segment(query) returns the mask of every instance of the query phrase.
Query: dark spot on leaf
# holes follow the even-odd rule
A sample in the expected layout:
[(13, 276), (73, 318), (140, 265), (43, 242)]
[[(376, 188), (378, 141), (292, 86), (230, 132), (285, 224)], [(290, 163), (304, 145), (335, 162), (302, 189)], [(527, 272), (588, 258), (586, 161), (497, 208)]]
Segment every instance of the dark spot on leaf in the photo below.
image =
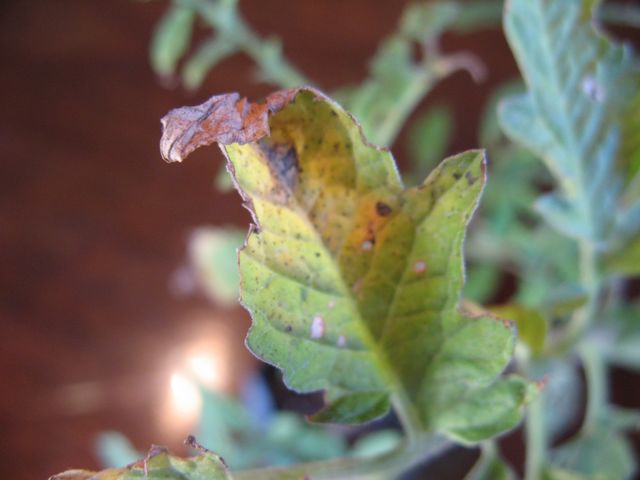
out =
[(286, 189), (290, 191), (295, 188), (300, 170), (297, 155), (295, 149), (289, 145), (273, 145), (265, 139), (258, 142), (258, 144), (265, 155), (272, 172), (281, 182)]
[(384, 217), (390, 215), (392, 212), (392, 208), (388, 205), (383, 202), (380, 201), (376, 203), (376, 211), (378, 215)]
[(463, 175), (459, 172), (455, 172), (454, 171), (453, 176), (455, 180), (459, 180), (462, 176)]
[(320, 252), (315, 252), (315, 256), (319, 258), (320, 256)]
[(332, 109), (331, 111), (331, 115), (334, 117), (337, 117), (337, 115), (336, 111)]
[(286, 333), (287, 332), (291, 332), (292, 331), (292, 327), (291, 325), (287, 325), (285, 328)]
[(470, 186), (474, 184), (477, 180), (477, 177), (473, 176), (470, 172), (466, 172), (465, 175), (465, 177), (467, 181)]

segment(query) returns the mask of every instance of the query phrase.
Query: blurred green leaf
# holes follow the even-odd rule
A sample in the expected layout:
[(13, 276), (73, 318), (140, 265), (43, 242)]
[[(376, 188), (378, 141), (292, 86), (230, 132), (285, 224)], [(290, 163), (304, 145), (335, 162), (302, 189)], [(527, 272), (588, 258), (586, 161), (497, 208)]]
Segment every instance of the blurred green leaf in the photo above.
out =
[(620, 250), (609, 253), (604, 258), (603, 262), (608, 271), (623, 275), (636, 276), (640, 275), (640, 235)]
[(141, 458), (143, 454), (136, 450), (127, 437), (120, 432), (112, 431), (107, 431), (99, 434), (96, 440), (96, 450), (100, 459), (102, 466), (112, 468), (130, 464)]
[(453, 116), (451, 110), (444, 106), (435, 106), (430, 108), (412, 124), (408, 133), (408, 146), (411, 157), (411, 176), (412, 183), (417, 183), (419, 179), (424, 177), (445, 156), (452, 137), (453, 129)]
[(463, 297), (471, 300), (479, 304), (485, 304), (495, 292), (498, 286), (500, 278), (500, 274), (496, 267), (487, 264), (483, 265), (471, 265), (466, 273), (466, 279)]
[(387, 429), (373, 432), (366, 435), (360, 438), (355, 442), (350, 451), (350, 455), (356, 457), (365, 458), (378, 456), (390, 452), (401, 445), (403, 439), (403, 435), (399, 431)]
[(544, 310), (550, 317), (562, 317), (570, 314), (585, 304), (587, 300), (587, 296), (583, 287), (576, 283), (571, 283), (558, 286), (551, 292), (546, 297), (544, 301)]
[(182, 81), (186, 88), (190, 90), (195, 90), (201, 86), (208, 72), (215, 67), (218, 63), (234, 53), (238, 50), (238, 46), (224, 37), (216, 37), (206, 41), (189, 57), (184, 66), (182, 72)]
[(199, 227), (192, 232), (188, 247), (190, 260), (195, 270), (198, 279), (207, 294), (215, 301), (225, 305), (232, 305), (237, 303), (239, 282), (237, 251), (243, 243), (245, 236), (242, 232), (234, 228)]
[(518, 332), (518, 339), (528, 346), (531, 352), (535, 355), (541, 354), (543, 350), (547, 331), (548, 322), (540, 311), (522, 305), (514, 304), (506, 304), (488, 307), (490, 311), (499, 317), (515, 321)]
[(232, 177), (226, 169), (225, 165), (221, 165), (218, 169), (214, 181), (214, 185), (216, 189), (220, 192), (224, 193), (232, 191), (234, 188)]
[(195, 15), (194, 10), (175, 4), (173, 4), (167, 11), (155, 28), (150, 48), (151, 65), (156, 74), (163, 76), (168, 76), (174, 74), (176, 70), (176, 66), (179, 60), (185, 53), (190, 43)]
[(460, 12), (460, 7), (456, 2), (444, 1), (433, 1), (431, 2), (417, 2), (409, 3), (403, 12), (400, 22), (400, 32), (412, 40), (418, 42), (422, 42), (431, 37), (437, 37), (450, 28), (455, 22)]
[[(509, 135), (541, 157), (561, 188), (554, 196), (547, 196), (536, 206), (551, 224), (566, 234), (598, 243), (610, 236), (621, 184), (616, 162), (620, 128), (620, 113), (630, 90), (630, 78), (637, 79), (638, 73), (629, 50), (610, 42), (592, 28), (590, 4), (581, 0), (558, 2), (551, 0), (512, 0), (505, 12), (505, 30), (528, 87), (528, 94), (512, 97), (503, 103), (500, 118), (502, 126)], [(573, 61), (558, 60), (569, 58)]]

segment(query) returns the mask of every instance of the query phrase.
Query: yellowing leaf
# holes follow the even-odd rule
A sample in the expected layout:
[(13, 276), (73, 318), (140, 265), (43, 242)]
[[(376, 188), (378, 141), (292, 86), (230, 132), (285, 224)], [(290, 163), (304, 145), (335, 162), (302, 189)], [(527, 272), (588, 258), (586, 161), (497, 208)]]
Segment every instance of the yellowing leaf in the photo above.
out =
[(145, 459), (127, 467), (119, 469), (109, 469), (98, 472), (92, 472), (81, 470), (72, 470), (53, 476), (48, 480), (133, 480), (137, 479), (152, 480), (223, 480), (231, 478), (221, 458), (211, 452), (207, 451), (190, 458), (182, 458), (171, 456), (163, 447), (153, 447)]
[(286, 384), (300, 393), (324, 389), (329, 406), (316, 416), (316, 420), (350, 423), (362, 422), (386, 413), (391, 401), (416, 429), (443, 432), (461, 441), (474, 442), (508, 429), (518, 422), (522, 405), (531, 392), (529, 384), (520, 378), (496, 379), (512, 357), (514, 334), (512, 324), (488, 317), (469, 318), (456, 309), (463, 284), (462, 245), (467, 225), (484, 186), (485, 168), (483, 151), (470, 151), (445, 160), (419, 187), (404, 189), (390, 152), (368, 145), (354, 119), (337, 104), (316, 90), (304, 88), (277, 92), (259, 104), (250, 104), (236, 94), (217, 96), (199, 106), (176, 109), (163, 118), (162, 155), (170, 161), (181, 160), (198, 146), (218, 142), (226, 155), (237, 186), (255, 221), (240, 255), (242, 301), (254, 319), (246, 344), (259, 357), (283, 370)]

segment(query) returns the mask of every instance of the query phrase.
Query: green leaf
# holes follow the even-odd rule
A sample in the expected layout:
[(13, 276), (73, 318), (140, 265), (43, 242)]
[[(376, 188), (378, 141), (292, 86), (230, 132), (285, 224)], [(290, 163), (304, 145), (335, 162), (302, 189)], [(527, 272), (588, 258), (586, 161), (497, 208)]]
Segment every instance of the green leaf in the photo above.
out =
[[(213, 97), (201, 106), (176, 109), (163, 118), (162, 153), (167, 160), (179, 161), (200, 145), (221, 142), (244, 200), (253, 213), (255, 226), (240, 254), (242, 300), (254, 320), (246, 343), (257, 356), (283, 370), (286, 384), (301, 393), (324, 389), (329, 405), (359, 405), (365, 396), (391, 398), (416, 429), (441, 432), (465, 442), (478, 441), (513, 427), (519, 420), (522, 406), (531, 392), (527, 383), (515, 378), (496, 380), (511, 358), (514, 346), (513, 325), (490, 317), (469, 318), (456, 309), (463, 284), (462, 244), (466, 227), (484, 185), (484, 159), (481, 151), (472, 151), (447, 159), (417, 188), (403, 189), (391, 153), (366, 144), (354, 119), (338, 105), (316, 90), (306, 88), (277, 92), (260, 104), (249, 104), (235, 94)], [(373, 401), (370, 411), (356, 413), (359, 421), (380, 416), (379, 401)], [(349, 416), (335, 406), (335, 417), (324, 414), (323, 420), (339, 421)], [(350, 402), (353, 395), (359, 396), (360, 402)]]
[(509, 319), (515, 321), (518, 331), (518, 339), (528, 346), (531, 351), (534, 355), (539, 355), (543, 351), (547, 330), (547, 321), (543, 315), (537, 310), (516, 304), (507, 304), (490, 307), (491, 312), (500, 317)]
[(243, 243), (245, 235), (240, 231), (234, 228), (199, 227), (192, 232), (189, 242), (189, 256), (197, 277), (205, 292), (215, 301), (225, 305), (237, 304), (239, 280), (238, 270), (237, 251)]
[(500, 119), (504, 130), (515, 140), (528, 147), (543, 159), (561, 187), (561, 192), (543, 202), (540, 209), (555, 227), (563, 227), (563, 233), (597, 242), (605, 240), (610, 231), (622, 183), (616, 164), (620, 142), (620, 114), (629, 95), (633, 92), (630, 77), (638, 78), (630, 50), (614, 44), (593, 29), (591, 19), (591, 4), (582, 0), (511, 0), (505, 10), (505, 31), (528, 87), (528, 94), (511, 98), (502, 105)]
[(151, 64), (154, 71), (161, 76), (167, 76), (175, 73), (177, 63), (184, 54), (187, 49), (190, 42), (195, 15), (192, 9), (173, 4), (168, 10), (156, 27), (153, 36), (150, 49)]
[(206, 451), (196, 456), (188, 458), (180, 458), (169, 455), (166, 449), (153, 446), (145, 459), (127, 467), (119, 469), (109, 469), (99, 472), (92, 472), (80, 470), (73, 470), (52, 476), (49, 480), (133, 480), (137, 479), (152, 480), (215, 480), (232, 479), (226, 467), (220, 457), (211, 452)]

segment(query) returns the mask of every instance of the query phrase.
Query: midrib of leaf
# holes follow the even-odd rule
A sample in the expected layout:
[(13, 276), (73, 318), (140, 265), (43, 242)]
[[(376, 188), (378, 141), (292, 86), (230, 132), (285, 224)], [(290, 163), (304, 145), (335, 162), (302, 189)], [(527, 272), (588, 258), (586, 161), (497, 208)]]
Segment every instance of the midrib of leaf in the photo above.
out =
[[(597, 223), (592, 216), (593, 210), (591, 203), (591, 197), (588, 193), (588, 183), (583, 166), (583, 153), (578, 139), (580, 135), (572, 119), (571, 110), (568, 104), (569, 97), (573, 95), (585, 73), (586, 68), (582, 67), (574, 80), (566, 82), (567, 86), (563, 88), (564, 83), (561, 79), (559, 61), (567, 59), (566, 48), (552, 48), (552, 41), (563, 47), (571, 44), (567, 40), (576, 27), (578, 18), (581, 13), (576, 7), (575, 14), (570, 23), (563, 19), (555, 19), (557, 23), (570, 25), (568, 31), (563, 35), (567, 38), (553, 39), (553, 31), (549, 28), (554, 19), (548, 19), (545, 15), (545, 10), (553, 9), (542, 9), (542, 2), (529, 2), (529, 6), (536, 16), (536, 22), (542, 26), (541, 30), (543, 34), (539, 42), (545, 53), (544, 58), (549, 75), (544, 76), (551, 81), (546, 85), (551, 85), (554, 91), (554, 97), (560, 105), (564, 118), (562, 125), (566, 139), (562, 137), (553, 126), (546, 115), (538, 117), (558, 143), (565, 146), (568, 153), (567, 157), (571, 162), (576, 180), (578, 204), (583, 218), (592, 234)], [(525, 55), (526, 48), (517, 39), (520, 46), (521, 54)], [(528, 78), (524, 79), (531, 90), (536, 87), (530, 83)], [(557, 12), (569, 14), (566, 10)], [(521, 70), (527, 69), (521, 64)], [(522, 30), (528, 28), (521, 26)]]

